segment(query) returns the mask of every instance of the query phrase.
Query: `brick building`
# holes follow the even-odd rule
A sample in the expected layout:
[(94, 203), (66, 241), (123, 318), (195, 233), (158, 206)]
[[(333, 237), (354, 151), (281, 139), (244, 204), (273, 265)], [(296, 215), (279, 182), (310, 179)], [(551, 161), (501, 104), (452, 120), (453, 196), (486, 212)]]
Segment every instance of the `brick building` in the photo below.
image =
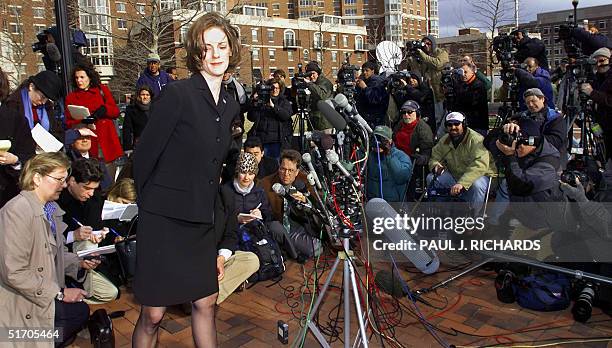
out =
[(490, 76), (490, 68), (488, 63), (490, 56), (489, 48), (491, 43), (491, 41), (485, 33), (481, 33), (478, 29), (471, 28), (467, 29), (459, 29), (458, 36), (439, 38), (437, 42), (439, 47), (445, 49), (449, 54), (449, 59), (452, 66), (456, 67), (459, 60), (466, 55), (471, 55), (479, 70), (483, 71), (488, 76)]

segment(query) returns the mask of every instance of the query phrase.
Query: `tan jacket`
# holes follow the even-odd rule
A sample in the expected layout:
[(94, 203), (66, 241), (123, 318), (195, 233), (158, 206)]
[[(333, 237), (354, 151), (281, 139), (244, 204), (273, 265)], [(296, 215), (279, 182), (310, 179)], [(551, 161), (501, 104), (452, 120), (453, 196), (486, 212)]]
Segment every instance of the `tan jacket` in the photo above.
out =
[[(63, 231), (68, 227), (62, 220), (63, 211), (58, 206), (54, 214), (57, 234), (54, 239), (50, 225), (45, 218), (42, 204), (33, 191), (21, 191), (20, 194), (7, 203), (0, 211), (0, 327), (11, 327), (52, 328), (54, 324), (54, 299), (61, 287), (65, 287), (64, 280), (65, 274), (76, 279), (80, 261), (76, 255), (68, 252), (64, 242)], [(40, 342), (36, 345), (30, 342), (21, 346), (52, 346), (52, 342)]]

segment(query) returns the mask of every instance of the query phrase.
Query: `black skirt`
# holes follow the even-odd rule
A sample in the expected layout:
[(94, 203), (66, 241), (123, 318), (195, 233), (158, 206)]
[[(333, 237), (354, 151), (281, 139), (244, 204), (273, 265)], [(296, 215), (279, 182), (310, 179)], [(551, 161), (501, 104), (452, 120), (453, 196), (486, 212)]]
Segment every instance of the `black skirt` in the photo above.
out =
[(155, 307), (175, 305), (197, 300), (218, 292), (218, 284), (216, 266), (216, 260), (217, 250), (213, 224), (193, 223), (149, 213), (141, 209), (139, 215), (137, 238), (137, 247), (136, 270), (133, 283), (134, 294), (140, 304)]

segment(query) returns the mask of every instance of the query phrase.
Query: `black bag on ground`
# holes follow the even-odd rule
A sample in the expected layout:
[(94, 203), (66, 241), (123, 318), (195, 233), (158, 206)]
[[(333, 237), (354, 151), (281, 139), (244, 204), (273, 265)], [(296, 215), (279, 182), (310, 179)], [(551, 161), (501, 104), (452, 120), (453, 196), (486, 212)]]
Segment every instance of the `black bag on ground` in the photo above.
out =
[(126, 280), (134, 276), (135, 271), (136, 267), (136, 236), (132, 234), (134, 232), (137, 224), (138, 216), (137, 214), (130, 223), (130, 227), (126, 239), (120, 242), (115, 243), (115, 247), (118, 258), (120, 263), (124, 278)]
[(277, 243), (268, 232), (266, 227), (261, 221), (257, 220), (248, 224), (240, 226), (238, 231), (239, 235), (239, 249), (243, 251), (253, 252), (258, 256), (260, 265), (258, 271), (247, 280), (252, 283), (276, 278), (280, 276), (284, 273), (285, 269), (284, 261), (279, 247)]
[(115, 340), (112, 322), (105, 309), (97, 309), (90, 317), (88, 323), (88, 327), (93, 347), (98, 348), (115, 348)]

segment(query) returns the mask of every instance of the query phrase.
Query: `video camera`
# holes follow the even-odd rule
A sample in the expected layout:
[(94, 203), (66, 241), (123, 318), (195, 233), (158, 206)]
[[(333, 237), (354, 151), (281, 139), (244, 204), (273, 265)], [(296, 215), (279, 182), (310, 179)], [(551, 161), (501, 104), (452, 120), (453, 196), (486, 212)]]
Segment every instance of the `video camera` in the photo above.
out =
[(257, 108), (260, 108), (265, 106), (269, 104), (271, 98), (272, 88), (274, 87), (263, 82), (261, 82), (255, 86), (255, 90), (257, 94), (257, 99), (254, 100), (254, 102), (253, 106)]
[(410, 40), (405, 43), (405, 46), (409, 53), (413, 54), (417, 53), (419, 49), (424, 51), (426, 46), (421, 40)]
[(441, 84), (443, 87), (445, 96), (450, 102), (455, 96), (455, 90), (459, 85), (462, 81), (462, 78), (464, 74), (464, 70), (461, 68), (454, 68), (449, 66), (444, 68), (441, 72)]
[(296, 94), (296, 99), (299, 108), (306, 108), (308, 104), (309, 98), (308, 81), (307, 83), (306, 78), (310, 78), (312, 76), (312, 72), (306, 73), (302, 64), (300, 62), (297, 66), (297, 70), (294, 74), (294, 78), (292, 80), (292, 88)]
[(350, 64), (350, 55), (346, 54), (345, 60), (342, 64), (337, 76), (338, 78), (338, 83), (344, 95), (346, 95), (350, 102), (353, 100), (356, 89), (356, 74), (360, 67)]

